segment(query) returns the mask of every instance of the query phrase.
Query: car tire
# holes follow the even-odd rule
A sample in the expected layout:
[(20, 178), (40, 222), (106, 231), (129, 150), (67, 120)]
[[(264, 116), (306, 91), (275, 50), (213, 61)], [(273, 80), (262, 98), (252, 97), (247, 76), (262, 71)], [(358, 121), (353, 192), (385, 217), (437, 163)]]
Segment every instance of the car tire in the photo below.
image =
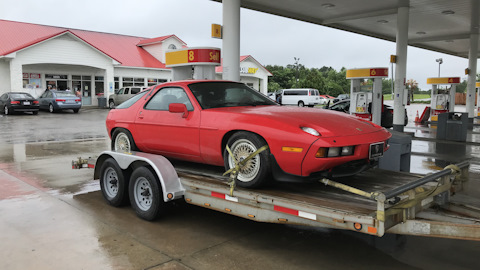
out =
[(129, 192), (130, 204), (135, 211), (137, 216), (145, 220), (154, 221), (165, 208), (166, 204), (163, 199), (163, 192), (161, 186), (157, 177), (153, 174), (151, 170), (146, 167), (138, 167), (133, 172), (130, 178), (129, 185)]
[(304, 107), (305, 105), (303, 101), (299, 101), (298, 103), (298, 107)]
[(75, 113), (78, 113), (79, 111), (79, 109), (73, 109), (74, 114)]
[(54, 108), (53, 104), (49, 104), (49, 111), (50, 113), (54, 113), (55, 112), (55, 108)]
[(9, 109), (6, 104), (4, 107), (3, 113), (4, 112), (5, 115), (9, 115), (10, 113)]
[(109, 107), (110, 109), (114, 109), (115, 107), (115, 102), (113, 100), (109, 100)]
[(113, 132), (111, 146), (111, 150), (117, 152), (125, 152), (129, 153), (132, 151), (138, 151), (138, 149), (135, 144), (134, 140), (131, 134), (128, 130), (122, 128), (118, 128), (120, 129), (117, 129)]
[(37, 111), (33, 111), (33, 115), (38, 115), (39, 112)]
[[(271, 177), (271, 171), (270, 152), (268, 148), (248, 161), (246, 165), (239, 173), (236, 180), (236, 184), (241, 187), (250, 188), (258, 188), (266, 185)], [(237, 161), (240, 161), (248, 156), (260, 148), (267, 144), (263, 138), (255, 134), (248, 132), (238, 132), (228, 139), (227, 144), (231, 150)], [(228, 170), (234, 166), (235, 162), (226, 149), (224, 151), (224, 165), (226, 170)]]
[(107, 203), (115, 207), (126, 205), (129, 201), (128, 194), (128, 178), (126, 178), (118, 164), (113, 158), (107, 158), (103, 163), (100, 170), (100, 185), (103, 196)]

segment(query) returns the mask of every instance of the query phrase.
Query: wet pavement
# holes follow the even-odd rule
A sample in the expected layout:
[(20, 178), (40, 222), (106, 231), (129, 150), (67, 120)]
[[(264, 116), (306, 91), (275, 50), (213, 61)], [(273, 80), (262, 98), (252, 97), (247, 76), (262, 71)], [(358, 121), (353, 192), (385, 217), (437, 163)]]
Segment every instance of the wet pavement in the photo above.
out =
[[(337, 230), (259, 223), (179, 202), (172, 204), (165, 215), (157, 221), (149, 222), (138, 219), (130, 207), (116, 208), (107, 205), (102, 197), (98, 182), (92, 179), (93, 173), (90, 169), (71, 170), (71, 161), (76, 158), (94, 156), (109, 148), (110, 143), (104, 125), (107, 110), (92, 109), (82, 110), (79, 114), (67, 113), (50, 114), (42, 111), (38, 116), (28, 115), (0, 116), (0, 269), (340, 269), (478, 269), (480, 265), (477, 256), (480, 249), (480, 242), (395, 235), (387, 235), (381, 238)], [(411, 172), (423, 174), (441, 169), (448, 163), (469, 159), (472, 163), (470, 170), (471, 178), (467, 186), (472, 195), (480, 193), (480, 156), (478, 127), (469, 132), (469, 143), (451, 143), (435, 140), (435, 129), (427, 126), (415, 126), (413, 120), (416, 112), (414, 107), (407, 107), (410, 123), (404, 130), (424, 139), (414, 139), (412, 145)]]

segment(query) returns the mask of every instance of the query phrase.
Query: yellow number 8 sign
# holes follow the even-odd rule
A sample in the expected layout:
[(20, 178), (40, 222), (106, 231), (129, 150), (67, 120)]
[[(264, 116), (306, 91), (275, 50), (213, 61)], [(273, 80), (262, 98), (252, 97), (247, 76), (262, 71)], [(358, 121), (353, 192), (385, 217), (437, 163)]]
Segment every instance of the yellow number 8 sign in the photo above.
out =
[(189, 50), (189, 56), (188, 57), (189, 61), (191, 61), (195, 60), (195, 53), (192, 49), (190, 52)]

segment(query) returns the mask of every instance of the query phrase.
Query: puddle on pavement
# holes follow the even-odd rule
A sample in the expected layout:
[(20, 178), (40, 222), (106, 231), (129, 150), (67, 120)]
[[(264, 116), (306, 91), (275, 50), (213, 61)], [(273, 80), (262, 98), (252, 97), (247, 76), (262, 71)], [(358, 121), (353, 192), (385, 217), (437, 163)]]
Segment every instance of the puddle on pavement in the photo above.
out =
[(63, 142), (52, 142), (25, 144), (4, 144), (0, 145), (0, 159), (1, 169), (17, 176), (31, 185), (40, 188), (48, 190), (49, 193), (58, 194), (75, 194), (88, 192), (94, 190), (98, 190), (98, 185), (97, 181), (93, 181), (93, 170), (87, 169), (73, 170), (71, 164), (72, 160), (76, 160), (80, 157), (84, 158), (93, 157), (105, 150), (109, 150), (110, 140), (106, 139), (79, 141)]

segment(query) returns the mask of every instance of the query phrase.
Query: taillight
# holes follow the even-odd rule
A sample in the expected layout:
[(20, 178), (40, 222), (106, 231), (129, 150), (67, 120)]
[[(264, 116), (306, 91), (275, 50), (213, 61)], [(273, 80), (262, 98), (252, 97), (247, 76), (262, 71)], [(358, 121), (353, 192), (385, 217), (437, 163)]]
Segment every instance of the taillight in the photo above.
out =
[(63, 99), (57, 99), (54, 101), (59, 102), (64, 102), (67, 100)]
[(12, 101), (9, 103), (14, 104), (20, 104), (20, 101)]
[(80, 99), (75, 99), (76, 102), (80, 102), (82, 100)]
[(35, 101), (37, 100), (33, 101), (33, 104), (39, 104), (39, 101)]

